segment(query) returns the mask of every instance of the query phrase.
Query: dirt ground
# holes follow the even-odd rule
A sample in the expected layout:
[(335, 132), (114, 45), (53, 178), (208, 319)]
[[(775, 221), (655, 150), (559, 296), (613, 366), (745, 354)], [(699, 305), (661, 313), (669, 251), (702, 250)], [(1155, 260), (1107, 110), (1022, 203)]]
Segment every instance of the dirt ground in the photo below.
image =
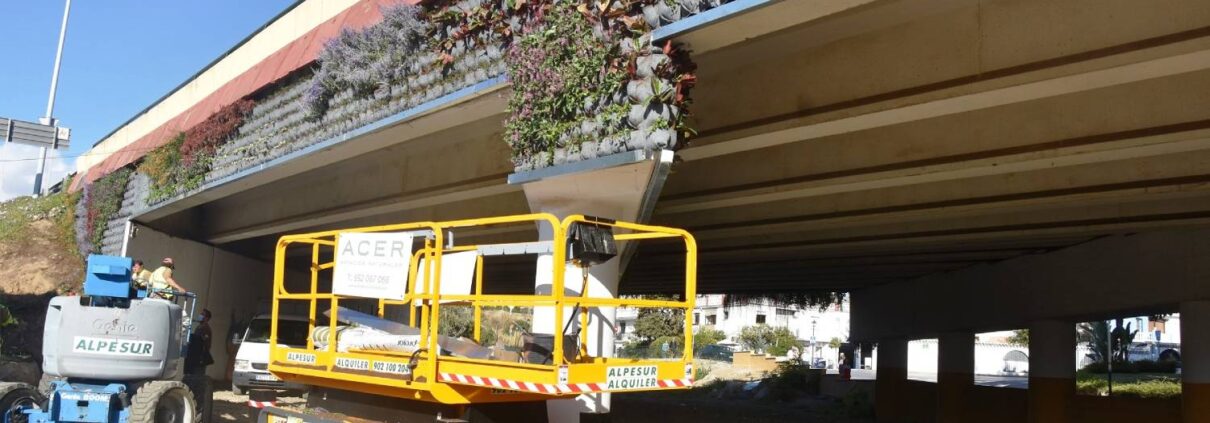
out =
[[(614, 395), (611, 420), (616, 422), (689, 423), (776, 422), (864, 422), (868, 420), (839, 418), (828, 412), (830, 404), (822, 400), (808, 400), (787, 404), (770, 404), (744, 400), (724, 400), (688, 391), (666, 393)], [(248, 395), (235, 395), (228, 389), (214, 392), (214, 404), (212, 422), (255, 422), (257, 413), (247, 405)], [(276, 405), (291, 408), (301, 407), (306, 403), (301, 397), (281, 397)]]
[[(212, 422), (216, 423), (227, 422), (255, 422), (259, 411), (248, 407), (248, 395), (236, 395), (228, 389), (215, 390), (213, 398)], [(288, 408), (305, 406), (305, 399), (298, 397), (279, 397), (275, 405)]]

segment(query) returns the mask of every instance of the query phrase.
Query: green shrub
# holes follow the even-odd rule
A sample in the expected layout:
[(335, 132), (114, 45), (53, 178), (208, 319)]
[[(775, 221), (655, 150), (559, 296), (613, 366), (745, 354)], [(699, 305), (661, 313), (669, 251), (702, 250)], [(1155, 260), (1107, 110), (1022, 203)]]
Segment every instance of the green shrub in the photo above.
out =
[(1177, 364), (1175, 361), (1165, 361), (1141, 360), (1133, 363), (1139, 373), (1175, 373)]
[(1180, 382), (1169, 380), (1148, 380), (1122, 384), (1121, 385), (1115, 384), (1113, 394), (1117, 396), (1143, 398), (1173, 398), (1181, 396), (1181, 386)]
[(742, 328), (737, 340), (744, 348), (757, 352), (761, 352), (777, 356), (785, 355), (791, 347), (797, 346), (802, 348), (796, 337), (787, 327), (773, 327), (763, 324), (759, 324)]
[(704, 362), (696, 362), (694, 369), (695, 371), (694, 380), (701, 380), (705, 378), (710, 374), (712, 370), (712, 366)]
[(1085, 370), (1077, 372), (1076, 387), (1077, 394), (1086, 395), (1100, 395), (1107, 390), (1107, 380), (1098, 375), (1092, 373)]
[[(1119, 380), (1116, 376), (1113, 385), (1113, 395), (1118, 396), (1142, 398), (1172, 398), (1180, 395), (1181, 383), (1179, 379), (1173, 376), (1151, 375), (1132, 375), (1122, 377), (1126, 380)], [(1076, 380), (1076, 394), (1102, 396), (1108, 394), (1108, 381), (1105, 375), (1091, 372), (1086, 369), (1077, 372)]]
[(693, 338), (695, 351), (707, 346), (715, 345), (727, 337), (723, 331), (710, 327), (703, 327), (696, 332)]

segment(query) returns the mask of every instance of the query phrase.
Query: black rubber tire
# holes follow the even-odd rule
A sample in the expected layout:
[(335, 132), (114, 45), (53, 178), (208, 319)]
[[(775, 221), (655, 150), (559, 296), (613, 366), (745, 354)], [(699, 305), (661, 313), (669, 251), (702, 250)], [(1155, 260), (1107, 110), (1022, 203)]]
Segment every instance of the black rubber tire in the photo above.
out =
[(244, 395), (246, 394), (245, 390), (233, 384), (231, 387), (231, 390), (234, 395)]
[(172, 381), (153, 381), (144, 384), (139, 388), (131, 400), (130, 412), (128, 423), (200, 423), (201, 415), (194, 399), (193, 394), (184, 382)]
[(44, 397), (39, 393), (35, 387), (25, 383), (15, 382), (5, 382), (0, 384), (0, 409), (4, 414), (0, 418), (10, 423), (26, 423), (28, 420), (27, 416), (20, 411), (23, 409), (38, 406), (44, 403)]
[(206, 375), (185, 375), (183, 381), (193, 394), (198, 411), (200, 423), (210, 423), (212, 417), (213, 407), (213, 386), (211, 380)]

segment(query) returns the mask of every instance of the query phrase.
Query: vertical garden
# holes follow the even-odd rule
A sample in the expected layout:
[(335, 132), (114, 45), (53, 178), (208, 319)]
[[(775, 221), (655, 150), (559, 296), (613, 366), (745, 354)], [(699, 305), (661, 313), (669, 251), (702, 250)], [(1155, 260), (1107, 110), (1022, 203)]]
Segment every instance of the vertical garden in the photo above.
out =
[[(506, 83), (511, 87), (503, 139), (512, 149), (512, 164), (518, 172), (633, 150), (680, 149), (694, 133), (687, 122), (695, 66), (682, 46), (652, 41), (652, 30), (726, 2), (715, 0), (438, 0), (416, 6), (400, 5), (382, 9), (383, 21), (359, 30), (345, 30), (325, 43), (314, 65), (297, 71), (250, 97), (226, 106), (192, 128), (170, 135), (129, 169), (111, 173), (87, 186), (80, 207), (79, 239), (82, 252), (100, 251), (116, 218), (138, 211), (125, 209), (165, 202), (241, 171), (278, 158), (446, 96), (468, 95), (474, 89)], [(123, 200), (125, 191), (137, 185), (139, 201)]]

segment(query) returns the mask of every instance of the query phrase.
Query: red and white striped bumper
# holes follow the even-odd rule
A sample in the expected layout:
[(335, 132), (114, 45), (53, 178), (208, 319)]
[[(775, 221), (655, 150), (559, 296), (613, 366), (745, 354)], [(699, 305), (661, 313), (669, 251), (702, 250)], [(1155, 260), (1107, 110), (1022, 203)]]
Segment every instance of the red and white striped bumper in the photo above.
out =
[[(553, 384), (544, 384), (485, 377), (447, 373), (438, 373), (438, 380), (444, 382), (478, 386), (550, 395), (575, 394), (602, 392), (607, 392), (603, 383)], [(692, 385), (692, 380), (688, 378), (674, 379), (658, 380), (657, 385), (662, 388), (670, 388), (687, 387)]]

